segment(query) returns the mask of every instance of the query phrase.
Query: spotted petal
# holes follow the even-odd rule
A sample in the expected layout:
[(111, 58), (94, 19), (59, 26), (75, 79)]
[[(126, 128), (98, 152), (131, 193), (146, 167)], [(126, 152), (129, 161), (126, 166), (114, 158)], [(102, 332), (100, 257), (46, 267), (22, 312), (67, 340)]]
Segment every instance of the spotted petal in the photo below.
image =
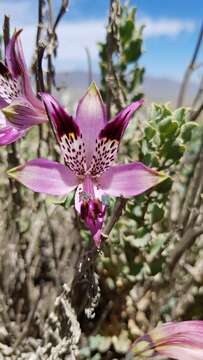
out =
[(13, 178), (17, 180), (24, 185), (30, 189), (36, 192), (44, 193), (54, 195), (64, 195), (76, 188), (79, 183), (78, 179), (71, 170), (67, 169), (64, 165), (56, 162), (40, 158), (29, 161), (23, 165), (21, 165), (8, 171), (8, 175)]
[(57, 140), (61, 148), (64, 158), (66, 165), (73, 171), (78, 175), (82, 175), (85, 173), (86, 169), (85, 151), (84, 142), (78, 126), (74, 120), (63, 108), (58, 102), (55, 98), (48, 94), (42, 92), (41, 96), (44, 102), (47, 113), (52, 125)]
[[(32, 90), (31, 83), (28, 70), (25, 61), (22, 47), (21, 42), (19, 36), (22, 30), (18, 30), (20, 31), (15, 31), (6, 48), (5, 61), (7, 66), (14, 86), (15, 86), (15, 92), (17, 92), (24, 95), (30, 103), (34, 106), (36, 111), (42, 112), (44, 115), (44, 121), (46, 121), (45, 112), (42, 102), (36, 97)], [(14, 95), (16, 94), (11, 94)]]
[(135, 162), (130, 164), (120, 165), (116, 165), (112, 167), (99, 177), (97, 181), (99, 186), (103, 191), (105, 193), (111, 196), (115, 196), (117, 197), (122, 196), (126, 198), (138, 195), (153, 187), (165, 179), (166, 179), (166, 176), (150, 168), (139, 162)]
[(16, 98), (22, 94), (20, 80), (19, 78), (12, 78), (11, 74), (10, 74), (8, 69), (1, 61), (0, 64), (0, 108), (2, 108), (6, 106), (11, 103), (12, 100)]
[(76, 120), (79, 126), (84, 139), (86, 155), (87, 164), (89, 168), (91, 161), (95, 148), (95, 143), (101, 129), (105, 126), (106, 122), (106, 110), (100, 94), (97, 88), (95, 83), (93, 82), (88, 89), (86, 93), (79, 103), (77, 108), (76, 115)]
[(116, 117), (106, 124), (104, 128), (101, 130), (99, 135), (96, 141), (96, 146), (91, 165), (91, 172), (93, 176), (98, 176), (108, 169), (114, 162), (116, 158), (120, 140), (131, 118), (134, 113), (142, 104), (144, 100), (140, 100), (135, 102), (128, 106), (119, 113)]
[(20, 138), (25, 134), (25, 131), (23, 131), (16, 129), (11, 126), (7, 125), (7, 126), (0, 128), (0, 146), (2, 146), (10, 144), (14, 142)]

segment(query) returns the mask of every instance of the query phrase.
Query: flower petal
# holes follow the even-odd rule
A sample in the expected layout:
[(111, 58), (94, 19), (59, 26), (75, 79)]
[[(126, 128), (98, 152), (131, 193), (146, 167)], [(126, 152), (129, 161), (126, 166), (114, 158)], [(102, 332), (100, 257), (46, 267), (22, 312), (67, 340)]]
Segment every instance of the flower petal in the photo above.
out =
[(21, 97), (14, 99), (8, 106), (2, 108), (2, 111), (8, 121), (12, 123), (16, 128), (21, 129), (25, 129), (35, 125), (37, 125), (47, 121), (45, 114), (40, 112), (33, 107), (31, 103), (28, 102), (25, 98)]
[(13, 126), (5, 126), (7, 127), (0, 128), (0, 146), (2, 146), (10, 144), (16, 141), (20, 138), (25, 134), (25, 131), (21, 131), (12, 127)]
[(88, 89), (86, 93), (80, 101), (77, 108), (76, 115), (76, 120), (79, 126), (84, 139), (85, 145), (87, 164), (89, 168), (91, 161), (95, 148), (95, 144), (97, 136), (98, 138), (99, 133), (106, 123), (106, 110), (100, 94), (97, 88), (95, 83), (93, 82)]
[(96, 141), (96, 146), (95, 150), (91, 164), (90, 171), (93, 176), (99, 176), (114, 164), (115, 158), (116, 160), (120, 140), (133, 114), (142, 104), (144, 100), (140, 100), (135, 102), (128, 106), (119, 113), (114, 119), (107, 123), (105, 127), (101, 131)]
[(25, 95), (28, 101), (34, 106), (37, 111), (44, 113), (44, 121), (46, 121), (45, 112), (42, 102), (37, 98), (33, 92), (29, 75), (27, 67), (25, 61), (22, 46), (20, 41), (19, 36), (22, 30), (17, 30), (19, 31), (15, 31), (6, 48), (5, 61), (9, 71), (12, 78), (13, 83), (18, 82), (18, 91), (20, 87), (20, 92)]
[(78, 126), (74, 120), (63, 108), (58, 102), (55, 98), (48, 94), (42, 92), (41, 96), (44, 102), (47, 113), (52, 125), (57, 140), (61, 148), (64, 158), (66, 165), (74, 172), (78, 175), (82, 175), (85, 173), (86, 169), (85, 153), (84, 142)]
[(172, 359), (183, 360), (203, 360), (203, 321), (184, 321), (177, 323), (167, 323), (159, 326), (152, 330), (147, 334), (137, 339), (126, 356), (126, 360), (146, 358), (153, 358), (159, 356), (164, 356), (168, 357)]
[(13, 77), (17, 77), (22, 74), (22, 71), (24, 71), (24, 65), (22, 69), (21, 59), (20, 59), (22, 54), (20, 53), (17, 54), (16, 51), (16, 45), (17, 39), (19, 35), (22, 31), (22, 28), (21, 30), (15, 31), (8, 44), (6, 48), (5, 61), (10, 73)]
[(81, 219), (84, 220), (86, 226), (90, 231), (93, 237), (96, 247), (100, 247), (101, 237), (101, 230), (104, 220), (105, 213), (106, 207), (102, 203), (100, 199), (100, 193), (98, 192), (96, 187), (89, 176), (86, 176), (83, 183), (78, 186), (76, 191), (75, 198), (75, 207), (77, 211), (80, 215)]
[(8, 171), (8, 175), (13, 178), (17, 180), (30, 189), (34, 191), (54, 195), (64, 195), (73, 190), (79, 183), (78, 178), (68, 169), (63, 165), (59, 163), (52, 161), (40, 158), (29, 161), (23, 165), (21, 165)]
[(150, 168), (139, 162), (135, 162), (129, 164), (113, 166), (102, 175), (98, 179), (98, 184), (101, 189), (107, 194), (113, 196), (122, 196), (126, 198), (138, 195), (153, 187), (162, 181), (166, 179), (166, 175), (160, 173)]
[(143, 103), (143, 99), (132, 103), (125, 108), (120, 112), (109, 122), (106, 125), (101, 131), (99, 135), (99, 139), (105, 138), (109, 140), (116, 140), (119, 142), (128, 124), (134, 113)]
[(12, 78), (11, 74), (10, 74), (8, 69), (1, 61), (0, 64), (0, 108), (4, 107), (11, 103), (12, 100), (21, 95), (22, 91), (21, 90), (20, 78)]
[(177, 345), (167, 346), (163, 346), (161, 352), (159, 353), (165, 356), (172, 358), (170, 359), (185, 360), (202, 360), (203, 358), (203, 348), (199, 349), (194, 349), (193, 346), (189, 347), (186, 345), (182, 345), (182, 348), (179, 344)]
[(6, 118), (4, 114), (0, 109), (0, 131), (1, 129), (1, 128), (5, 128), (7, 125), (7, 123)]

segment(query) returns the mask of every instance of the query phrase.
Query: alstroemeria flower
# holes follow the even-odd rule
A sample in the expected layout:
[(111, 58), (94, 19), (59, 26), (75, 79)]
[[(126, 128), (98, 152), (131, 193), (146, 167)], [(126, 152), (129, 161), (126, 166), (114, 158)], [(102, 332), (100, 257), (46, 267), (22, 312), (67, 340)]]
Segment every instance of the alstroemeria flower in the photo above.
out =
[(43, 159), (38, 159), (30, 161), (25, 164), (10, 171), (9, 174), (34, 191), (55, 195), (63, 195), (76, 188), (75, 203), (76, 209), (93, 235), (96, 245), (100, 246), (100, 234), (104, 216), (105, 206), (102, 202), (102, 195), (118, 196), (122, 196), (126, 198), (138, 195), (153, 187), (163, 180), (165, 176), (139, 162), (122, 165), (113, 165), (116, 158), (120, 140), (133, 114), (141, 105), (143, 101), (137, 101), (128, 106), (117, 115), (111, 121), (107, 122), (105, 107), (103, 103), (99, 91), (93, 82), (80, 102), (77, 108), (75, 119), (69, 115), (55, 99), (50, 94), (42, 94), (42, 97), (65, 161), (65, 165)]
[(203, 321), (184, 321), (182, 322), (172, 322), (161, 325), (157, 327), (152, 330), (147, 334), (137, 339), (137, 340), (133, 345), (128, 355), (126, 356), (126, 360), (132, 360), (151, 359), (156, 358), (162, 356), (167, 357), (171, 359), (184, 360), (203, 360)]
[(0, 62), (0, 145), (6, 145), (11, 143), (22, 137), (27, 129), (33, 126), (47, 121), (47, 116), (43, 104), (34, 94), (32, 90), (27, 68), (25, 63), (19, 35), (21, 31), (16, 31), (7, 45), (5, 55), (5, 63)]

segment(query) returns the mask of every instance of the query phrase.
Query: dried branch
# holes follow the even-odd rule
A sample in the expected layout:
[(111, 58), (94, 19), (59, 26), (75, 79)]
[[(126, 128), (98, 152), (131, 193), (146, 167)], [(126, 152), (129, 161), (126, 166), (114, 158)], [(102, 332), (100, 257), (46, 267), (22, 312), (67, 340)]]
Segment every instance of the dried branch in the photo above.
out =
[(184, 203), (182, 204), (182, 208), (179, 224), (179, 226), (183, 229), (185, 229), (188, 225), (188, 221), (192, 207), (193, 207), (194, 200), (196, 196), (198, 188), (199, 188), (199, 184), (202, 184), (202, 179), (203, 179), (202, 175), (203, 161), (203, 143), (202, 143), (198, 153), (198, 155), (196, 159), (194, 168), (193, 173), (194, 174), (189, 184), (188, 183), (188, 188), (185, 199)]
[(120, 4), (119, 0), (110, 0), (109, 18), (107, 28), (107, 36), (106, 40), (107, 46), (107, 68), (106, 89), (106, 94), (107, 116), (108, 120), (111, 116), (112, 94), (112, 81), (114, 80), (113, 61), (113, 54), (119, 52), (119, 34), (118, 23), (120, 16)]
[(42, 61), (44, 53), (45, 47), (42, 42), (42, 31), (44, 28), (44, 24), (45, 4), (45, 0), (39, 0), (38, 3), (38, 21), (36, 39), (36, 47), (33, 65), (32, 66), (35, 75), (36, 83), (36, 87), (37, 93), (40, 91), (44, 91), (45, 89), (43, 76), (42, 65)]
[(54, 51), (55, 45), (55, 34), (53, 31), (53, 21), (52, 6), (52, 2), (51, 0), (47, 0), (48, 6), (48, 19), (47, 36), (48, 40), (47, 49), (47, 90), (50, 94), (52, 90), (52, 85), (54, 82), (54, 77), (55, 73), (52, 61), (52, 55)]
[(41, 298), (42, 298), (42, 286), (40, 286), (40, 290), (36, 300), (34, 304), (32, 309), (29, 314), (25, 325), (23, 331), (19, 336), (16, 341), (13, 347), (13, 352), (15, 352), (15, 351), (26, 336), (28, 332), (35, 314)]
[(109, 235), (115, 224), (118, 220), (122, 213), (122, 211), (127, 201), (128, 200), (121, 197), (119, 198), (117, 198), (116, 201), (115, 205), (112, 211), (112, 215), (110, 217), (108, 222), (104, 228), (102, 235), (103, 239), (106, 239)]
[(44, 27), (44, 19), (45, 7), (46, 3), (45, 0), (38, 0), (38, 23), (37, 27), (36, 44), (36, 49), (38, 46), (39, 42), (41, 39), (42, 35), (42, 31)]
[(184, 235), (181, 240), (180, 243), (177, 244), (173, 252), (169, 261), (169, 268), (170, 272), (173, 272), (177, 264), (182, 256), (184, 255), (185, 251), (189, 249), (194, 243), (197, 238), (202, 234), (203, 234), (203, 226), (198, 226), (200, 227), (189, 228)]
[(178, 107), (182, 106), (184, 98), (189, 81), (193, 71), (194, 71), (196, 63), (195, 65), (195, 63), (200, 49), (203, 38), (203, 24), (202, 24), (198, 37), (197, 41), (192, 58), (186, 70), (181, 86), (179, 94), (177, 103), (177, 107)]
[(45, 49), (46, 48), (45, 44), (41, 41), (38, 42), (37, 53), (37, 65), (36, 69), (37, 85), (37, 92), (42, 91), (42, 92), (45, 91), (44, 76), (43, 77), (42, 62), (43, 58)]
[(57, 27), (61, 19), (64, 15), (66, 12), (69, 5), (69, 0), (61, 0), (61, 6), (58, 14), (54, 23), (53, 30), (54, 34), (55, 32)]
[(192, 112), (190, 117), (190, 121), (195, 121), (199, 116), (203, 110), (203, 102), (202, 102), (197, 109), (198, 110), (196, 110)]
[(199, 88), (193, 101), (192, 106), (193, 110), (195, 108), (198, 102), (202, 96), (203, 94), (203, 77), (202, 75), (200, 83)]

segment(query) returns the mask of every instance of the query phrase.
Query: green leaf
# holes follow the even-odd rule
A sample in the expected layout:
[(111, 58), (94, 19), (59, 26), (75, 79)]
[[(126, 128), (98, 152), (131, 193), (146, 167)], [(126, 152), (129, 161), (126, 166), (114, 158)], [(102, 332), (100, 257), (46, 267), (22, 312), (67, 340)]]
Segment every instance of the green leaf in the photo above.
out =
[(161, 208), (158, 204), (154, 203), (152, 206), (151, 213), (151, 220), (152, 224), (153, 224), (159, 221), (163, 218), (164, 214), (164, 212), (163, 208)]
[(162, 149), (162, 156), (164, 156), (166, 160), (172, 159), (170, 160), (176, 161), (180, 159), (183, 155), (185, 150), (185, 146), (177, 141), (173, 142), (169, 141), (167, 141), (164, 145)]
[(154, 103), (152, 106), (151, 116), (151, 120), (155, 122), (156, 123), (160, 121), (168, 116), (172, 116), (170, 115), (172, 114), (169, 108), (164, 105), (162, 105)]
[(159, 123), (159, 129), (162, 139), (165, 139), (167, 137), (174, 136), (178, 127), (178, 123), (172, 120), (172, 119), (171, 115), (170, 117), (167, 117), (164, 119)]
[(183, 126), (181, 131), (181, 135), (184, 142), (186, 142), (190, 141), (192, 136), (192, 132), (195, 127), (196, 129), (198, 125), (196, 123), (192, 122), (188, 122), (184, 125)]
[(185, 123), (186, 119), (186, 118), (188, 111), (186, 108), (178, 108), (178, 109), (174, 111), (173, 116), (174, 120), (178, 122), (179, 126), (183, 125)]
[(151, 257), (152, 256), (155, 256), (161, 249), (163, 246), (165, 242), (168, 238), (169, 237), (169, 233), (161, 233), (163, 234), (158, 234), (156, 238), (155, 238), (153, 243), (151, 244), (149, 248), (150, 252)]
[(84, 348), (80, 349), (80, 357), (81, 359), (85, 359), (90, 358), (91, 354), (90, 348), (88, 347), (82, 347)]
[(167, 179), (161, 182), (161, 183), (156, 186), (156, 191), (162, 193), (168, 193), (170, 190), (172, 186), (173, 182), (171, 178), (169, 177), (167, 178), (165, 178)]
[(127, 19), (127, 21), (125, 23), (121, 24), (120, 29), (121, 42), (122, 41), (124, 44), (127, 41), (132, 37), (134, 28), (134, 24), (132, 20), (133, 19)]
[(148, 123), (144, 130), (145, 135), (147, 139), (147, 140), (151, 140), (153, 138), (156, 133), (156, 129), (149, 124)]
[(150, 264), (150, 268), (152, 276), (153, 276), (162, 271), (162, 267), (165, 259), (163, 258), (165, 257), (161, 256), (157, 259), (153, 259), (155, 260)]
[(131, 41), (131, 42), (126, 49), (124, 53), (125, 54), (126, 62), (130, 63), (135, 61), (140, 57), (141, 53), (141, 51), (142, 39), (138, 38), (138, 39)]
[(65, 208), (66, 209), (67, 209), (74, 204), (74, 198), (75, 192), (73, 191), (71, 192), (66, 196), (58, 200), (50, 198), (48, 202), (51, 202), (55, 204), (55, 205), (59, 205)]

